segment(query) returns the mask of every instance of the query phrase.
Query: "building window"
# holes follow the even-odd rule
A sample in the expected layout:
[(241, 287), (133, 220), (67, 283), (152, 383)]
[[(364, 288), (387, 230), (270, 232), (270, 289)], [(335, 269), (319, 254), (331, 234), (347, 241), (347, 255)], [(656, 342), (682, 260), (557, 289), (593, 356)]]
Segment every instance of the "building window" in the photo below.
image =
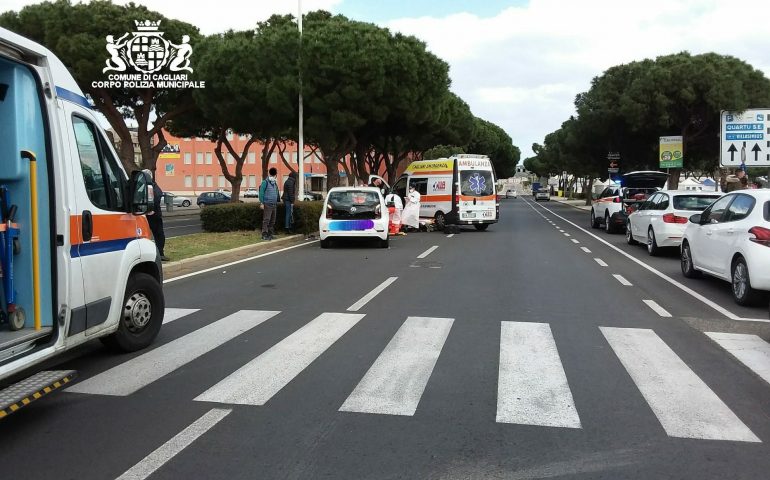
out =
[(270, 159), (270, 163), (273, 164), (277, 163), (277, 152), (276, 154), (275, 152), (271, 154)]
[(191, 154), (190, 152), (186, 152), (184, 155), (184, 164), (189, 165), (192, 163)]
[(206, 187), (210, 188), (213, 187), (213, 176), (211, 175), (207, 175), (206, 178)]
[(192, 188), (192, 176), (190, 175), (186, 175), (184, 179), (184, 186), (187, 188)]
[(314, 157), (314, 163), (319, 164), (321, 163), (321, 155), (317, 152), (315, 152)]
[(255, 152), (252, 152), (248, 153), (248, 163), (251, 164), (255, 164), (256, 162), (256, 156)]
[(202, 175), (198, 175), (196, 179), (196, 183), (197, 187), (203, 187), (205, 186), (204, 181), (204, 176)]
[(218, 178), (218, 187), (222, 188), (226, 186), (226, 180), (224, 176), (222, 175), (221, 174)]
[(292, 163), (296, 164), (297, 162), (298, 156), (298, 152), (294, 152), (290, 154), (291, 162)]
[(191, 138), (184, 138), (183, 140), (187, 142), (191, 141)]
[(196, 164), (201, 165), (203, 164), (203, 154), (202, 152), (198, 152), (197, 154), (196, 152)]
[(312, 155), (308, 156), (306, 153), (304, 160), (305, 163), (311, 163), (312, 161)]
[(200, 137), (196, 137), (195, 141), (196, 140), (198, 142), (199, 142), (206, 140)]
[(234, 132), (230, 129), (228, 129), (226, 135), (227, 140), (229, 141), (233, 140), (234, 136)]
[(212, 152), (206, 152), (205, 156), (205, 160), (206, 164), (211, 165), (212, 163)]
[(232, 165), (234, 162), (234, 158), (232, 154), (228, 152), (227, 157), (227, 163)]
[(255, 175), (249, 175), (248, 182), (249, 187), (255, 187), (257, 186), (256, 177)]

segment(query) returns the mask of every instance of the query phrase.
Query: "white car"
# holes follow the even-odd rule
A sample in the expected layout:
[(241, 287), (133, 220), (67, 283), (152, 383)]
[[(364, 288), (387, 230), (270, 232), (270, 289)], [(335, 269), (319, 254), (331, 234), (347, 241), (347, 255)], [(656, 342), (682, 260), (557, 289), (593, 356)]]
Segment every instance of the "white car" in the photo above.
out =
[(243, 197), (246, 198), (258, 198), (259, 196), (259, 190), (255, 188), (247, 188), (243, 193)]
[(508, 189), (505, 194), (505, 198), (517, 198), (517, 194), (516, 190), (512, 189)]
[(647, 199), (664, 186), (668, 177), (667, 173), (656, 171), (635, 171), (623, 175), (620, 184), (607, 186), (599, 195), (593, 196), (590, 217), (590, 224), (592, 228), (598, 228), (602, 223), (607, 233), (613, 233), (625, 227), (629, 211)]
[(770, 188), (760, 190), (741, 190), (732, 192), (718, 199), (701, 214), (694, 215), (690, 218), (684, 233), (681, 246), (681, 268), (684, 275), (689, 278), (698, 276), (700, 272), (731, 282), (734, 300), (740, 305), (752, 305), (760, 296), (760, 290), (770, 291)]
[[(190, 207), (192, 202), (188, 197), (180, 196), (174, 194), (170, 192), (164, 192), (164, 195), (172, 199), (173, 206)], [(165, 199), (162, 201), (165, 202)]]
[(382, 195), (378, 188), (370, 187), (335, 187), (328, 192), (319, 222), (320, 242), (322, 248), (328, 248), (333, 238), (378, 238), (380, 248), (387, 248), (389, 243), (388, 230), (389, 214)]
[(714, 192), (668, 190), (655, 193), (647, 200), (640, 204), (637, 210), (629, 215), (626, 225), (626, 238), (628, 244), (633, 245), (640, 242), (647, 245), (648, 253), (653, 256), (658, 254), (661, 248), (670, 247), (679, 247), (690, 216), (703, 211), (723, 194)]
[(550, 194), (548, 189), (543, 188), (534, 193), (534, 200), (537, 201), (543, 200), (548, 201), (550, 201)]

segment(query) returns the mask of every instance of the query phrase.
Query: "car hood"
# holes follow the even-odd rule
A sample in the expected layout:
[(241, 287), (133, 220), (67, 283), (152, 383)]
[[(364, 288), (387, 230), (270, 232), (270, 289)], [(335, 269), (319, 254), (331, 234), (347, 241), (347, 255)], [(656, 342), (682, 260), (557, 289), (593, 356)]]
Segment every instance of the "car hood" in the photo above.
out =
[(668, 178), (666, 173), (658, 171), (638, 171), (636, 172), (631, 172), (623, 175), (621, 183), (623, 187), (632, 188), (662, 188), (665, 184)]

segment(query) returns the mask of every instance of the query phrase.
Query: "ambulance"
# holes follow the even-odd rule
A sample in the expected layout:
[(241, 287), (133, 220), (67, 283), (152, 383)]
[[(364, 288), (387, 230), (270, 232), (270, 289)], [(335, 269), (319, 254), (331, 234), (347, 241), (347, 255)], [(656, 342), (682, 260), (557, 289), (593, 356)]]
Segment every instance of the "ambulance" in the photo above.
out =
[(121, 351), (133, 351), (149, 346), (160, 330), (164, 312), (161, 262), (145, 216), (152, 208), (151, 176), (139, 171), (126, 174), (94, 111), (64, 64), (46, 48), (0, 27), (0, 243), (0, 419), (72, 380), (76, 371), (35, 371), (40, 363), (95, 338)]
[(390, 190), (401, 197), (404, 202), (410, 186), (414, 186), (421, 197), (420, 218), (427, 220), (433, 219), (438, 229), (443, 230), (448, 225), (472, 225), (478, 230), (486, 230), (490, 225), (498, 222), (499, 214), (499, 202), (496, 190), (496, 178), (491, 160), (486, 155), (468, 154), (459, 154), (451, 157), (432, 160), (415, 161), (408, 165), (405, 171)]

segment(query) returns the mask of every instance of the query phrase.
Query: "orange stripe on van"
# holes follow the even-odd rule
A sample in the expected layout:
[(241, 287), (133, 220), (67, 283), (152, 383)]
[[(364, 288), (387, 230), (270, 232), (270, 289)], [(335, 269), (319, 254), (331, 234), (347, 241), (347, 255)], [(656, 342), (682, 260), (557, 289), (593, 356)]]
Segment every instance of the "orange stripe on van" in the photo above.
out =
[(421, 197), (421, 201), (446, 202), (451, 202), (452, 198), (452, 195), (422, 195)]
[[(96, 214), (92, 216), (93, 224), (93, 242), (115, 240), (130, 238), (151, 238), (149, 226), (148, 222), (145, 216), (141, 215), (136, 216), (129, 214)], [(76, 245), (82, 243), (82, 215), (72, 215), (70, 218), (70, 240), (72, 245)]]
[(478, 201), (482, 201), (495, 200), (496, 202), (497, 197), (496, 195), (478, 196), (480, 197), (473, 196), (461, 195), (459, 196), (461, 201), (473, 201), (474, 199)]

